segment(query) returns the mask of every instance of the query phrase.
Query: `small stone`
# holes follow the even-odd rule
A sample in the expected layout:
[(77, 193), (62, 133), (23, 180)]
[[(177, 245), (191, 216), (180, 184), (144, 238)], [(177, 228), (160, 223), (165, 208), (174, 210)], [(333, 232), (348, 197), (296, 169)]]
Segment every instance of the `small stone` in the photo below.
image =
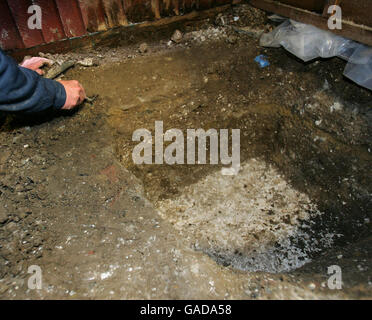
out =
[(237, 37), (235, 36), (229, 36), (226, 40), (227, 42), (231, 44), (235, 44), (237, 41)]
[(139, 52), (142, 53), (142, 54), (147, 52), (148, 51), (148, 47), (147, 43), (143, 42), (145, 43), (140, 44), (139, 48)]
[(18, 142), (18, 140), (22, 138), (23, 136), (23, 134), (22, 134), (15, 136), (12, 141), (13, 143), (14, 144)]
[(80, 60), (76, 63), (78, 64), (85, 67), (90, 67), (95, 65), (93, 58), (86, 58), (82, 60)]
[(10, 232), (12, 232), (16, 230), (17, 228), (17, 224), (14, 222), (12, 221), (8, 223), (5, 227), (6, 230)]
[(26, 217), (27, 216), (32, 214), (32, 210), (31, 210), (28, 208), (20, 208), (18, 211), (18, 216), (22, 219)]
[(8, 219), (8, 215), (5, 209), (6, 208), (0, 207), (0, 224), (1, 224), (5, 223)]
[(182, 32), (178, 30), (175, 30), (171, 38), (172, 41), (176, 43), (178, 43), (182, 40), (183, 36)]
[(308, 286), (310, 290), (315, 290), (316, 286), (314, 283), (310, 283)]
[(9, 150), (4, 150), (6, 151), (2, 151), (0, 154), (0, 164), (5, 164), (7, 162), (11, 155), (11, 151)]

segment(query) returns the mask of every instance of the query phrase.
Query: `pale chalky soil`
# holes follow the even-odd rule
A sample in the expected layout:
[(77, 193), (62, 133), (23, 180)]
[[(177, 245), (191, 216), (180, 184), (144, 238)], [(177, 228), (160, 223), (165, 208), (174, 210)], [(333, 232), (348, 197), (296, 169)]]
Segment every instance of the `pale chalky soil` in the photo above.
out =
[[(276, 169), (259, 159), (251, 159), (242, 165), (240, 172), (235, 176), (225, 176), (218, 171), (191, 185), (184, 188), (180, 197), (157, 202), (160, 214), (165, 219), (171, 222), (180, 233), (190, 241), (195, 248), (205, 252), (215, 258), (220, 262), (242, 270), (276, 272), (289, 271), (300, 267), (310, 260), (308, 254), (318, 250), (318, 245), (331, 246), (333, 235), (324, 233), (320, 242), (312, 243), (311, 236), (299, 228), (305, 228), (309, 219), (321, 214), (318, 210), (316, 205), (312, 203), (307, 195), (296, 190), (280, 175)], [(289, 239), (302, 237), (304, 245), (301, 249)]]

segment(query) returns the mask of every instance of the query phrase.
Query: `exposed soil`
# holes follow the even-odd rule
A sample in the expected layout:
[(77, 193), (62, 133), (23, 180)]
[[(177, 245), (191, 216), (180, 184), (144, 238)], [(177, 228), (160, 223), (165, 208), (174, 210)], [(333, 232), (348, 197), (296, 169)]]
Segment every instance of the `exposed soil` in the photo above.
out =
[[(371, 147), (372, 93), (355, 85), (342, 76), (345, 63), (338, 59), (321, 60), (305, 64), (281, 49), (266, 49), (259, 47), (256, 36), (272, 28), (263, 12), (242, 4), (211, 20), (183, 26), (181, 40), (168, 42), (174, 31), (171, 25), (163, 35), (167, 38), (118, 47), (51, 57), (58, 60), (94, 57), (98, 65), (90, 67), (77, 66), (66, 73), (64, 78), (80, 80), (89, 95), (99, 94), (99, 98), (91, 105), (87, 103), (73, 113), (49, 111), (35, 116), (3, 115), (0, 136), (0, 298), (82, 298), (235, 299), (372, 298)], [(241, 169), (236, 177), (221, 175), (222, 165), (135, 165), (131, 153), (138, 142), (131, 141), (135, 129), (146, 128), (154, 134), (155, 121), (164, 121), (164, 130), (178, 128), (186, 135), (186, 129), (241, 129)], [(31, 264), (40, 266), (43, 273), (43, 290), (27, 289), (28, 268)], [(341, 266), (343, 274), (343, 290), (329, 290), (327, 268), (332, 265)], [(261, 69), (253, 59), (261, 53), (267, 56), (271, 66)]]

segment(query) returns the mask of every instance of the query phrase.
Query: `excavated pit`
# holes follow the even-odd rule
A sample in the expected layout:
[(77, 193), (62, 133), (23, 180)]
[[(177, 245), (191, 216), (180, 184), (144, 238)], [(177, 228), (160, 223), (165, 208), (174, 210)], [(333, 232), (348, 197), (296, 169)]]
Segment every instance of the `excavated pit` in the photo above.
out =
[[(142, 57), (136, 63), (116, 64), (115, 69), (114, 84), (133, 82), (126, 89), (127, 94), (114, 101), (112, 95), (107, 96), (110, 107), (108, 122), (115, 132), (116, 151), (121, 162), (142, 181), (148, 198), (152, 201), (163, 219), (172, 224), (179, 233), (195, 250), (204, 252), (222, 265), (247, 271), (288, 272), (301, 267), (333, 246), (346, 244), (369, 232), (369, 199), (368, 164), (371, 154), (366, 145), (370, 131), (370, 121), (363, 115), (355, 115), (355, 102), (351, 106), (325, 88), (326, 78), (318, 75), (316, 65), (304, 65), (292, 60), (282, 52), (272, 52), (270, 58), (273, 65), (267, 70), (258, 68), (253, 61), (256, 49), (246, 45), (232, 48), (218, 42), (194, 48), (187, 48), (153, 57), (150, 62)], [(132, 134), (136, 129), (145, 128), (155, 136), (155, 121), (164, 121), (164, 130), (180, 128), (186, 138), (187, 129), (241, 129), (241, 169), (236, 176), (225, 176), (221, 174), (222, 165), (134, 165), (131, 153), (138, 142), (131, 141)], [(114, 69), (110, 66), (105, 74), (113, 74)], [(332, 62), (335, 67), (339, 61)]]

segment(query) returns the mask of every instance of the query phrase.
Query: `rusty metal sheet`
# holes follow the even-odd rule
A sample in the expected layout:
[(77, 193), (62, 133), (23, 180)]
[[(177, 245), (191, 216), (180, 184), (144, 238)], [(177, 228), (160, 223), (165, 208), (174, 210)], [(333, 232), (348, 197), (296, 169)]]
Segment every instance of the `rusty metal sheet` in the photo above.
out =
[[(0, 0), (0, 44), (5, 50), (28, 48), (49, 43), (56, 43), (55, 48), (59, 48), (58, 40), (67, 39), (83, 36), (99, 31), (105, 31), (109, 29), (134, 23), (157, 21), (164, 17), (178, 16), (196, 10), (206, 9), (232, 3), (232, 0)], [(39, 5), (42, 10), (42, 28), (33, 30), (28, 28), (27, 22), (31, 15), (27, 11), (30, 5)]]
[(101, 0), (89, 0), (91, 1), (83, 0), (79, 0), (79, 4), (81, 11), (83, 20), (85, 27), (88, 32), (93, 32), (107, 30), (108, 27), (106, 23), (104, 8), (103, 4)]
[(124, 11), (126, 15), (128, 20), (131, 22), (139, 22), (154, 19), (155, 15), (153, 11), (154, 4), (151, 3), (155, 0), (126, 0), (124, 3)]
[(69, 37), (77, 37), (86, 34), (86, 31), (81, 12), (77, 0), (55, 0), (61, 19), (64, 28), (65, 34)]
[(109, 28), (128, 24), (127, 20), (122, 3), (120, 0), (103, 0), (103, 6), (105, 11), (105, 15), (107, 18), (107, 24)]
[[(205, 10), (194, 11), (186, 14), (182, 14), (151, 21), (144, 22), (129, 28), (115, 28), (102, 32), (89, 33), (85, 36), (72, 38), (46, 44), (39, 46), (14, 50), (8, 50), (8, 53), (14, 57), (18, 61), (22, 61), (25, 55), (36, 55), (40, 52), (49, 53), (65, 53), (80, 48), (86, 48), (90, 47), (97, 48), (101, 46), (115, 46), (119, 41), (122, 43), (132, 43), (130, 39), (133, 34), (143, 35), (146, 34), (151, 37), (157, 28), (162, 29), (162, 27), (175, 23), (187, 22), (191, 20), (213, 19), (218, 13), (224, 12), (230, 8), (230, 5), (225, 5)], [(160, 29), (159, 33), (163, 33)]]
[(44, 39), (46, 43), (57, 41), (66, 38), (66, 36), (59, 14), (56, 4), (53, 0), (34, 0), (33, 3), (40, 6), (42, 12), (47, 13), (42, 15), (42, 27), (41, 31)]
[(44, 43), (44, 39), (42, 34), (39, 29), (30, 29), (28, 26), (28, 20), (31, 16), (28, 12), (28, 8), (33, 4), (31, 0), (27, 0), (17, 1), (8, 0), (7, 2), (10, 9), (12, 15), (17, 26), (17, 28), (21, 36), (23, 42), (26, 47), (30, 47), (38, 45)]
[(12, 49), (19, 49), (24, 47), (24, 45), (17, 28), (14, 20), (12, 17), (11, 12), (9, 8), (6, 0), (0, 0), (0, 11), (1, 15), (0, 32), (0, 47), (5, 50)]

